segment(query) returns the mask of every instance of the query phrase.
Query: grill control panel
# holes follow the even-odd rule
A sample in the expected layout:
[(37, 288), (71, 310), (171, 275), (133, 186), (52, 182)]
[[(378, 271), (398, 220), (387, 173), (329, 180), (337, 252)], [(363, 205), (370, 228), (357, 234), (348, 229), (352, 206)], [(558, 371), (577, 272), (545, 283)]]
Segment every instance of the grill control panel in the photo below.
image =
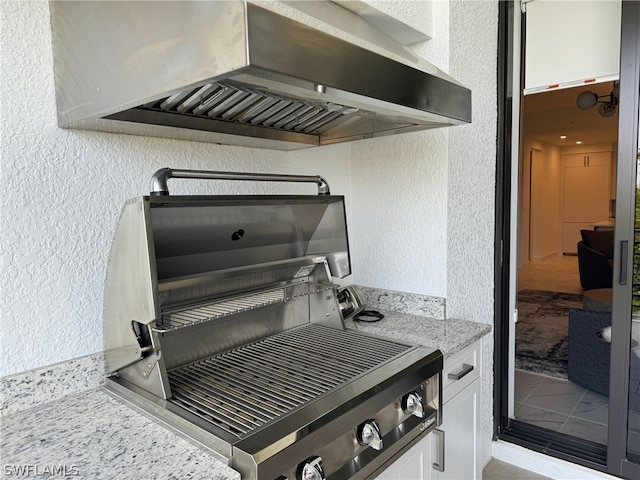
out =
[[(323, 438), (322, 429), (308, 435), (318, 437), (308, 444), (313, 450), (305, 452), (306, 456), (300, 457), (289, 467), (283, 468), (278, 479), (299, 480), (315, 480), (353, 478), (359, 479), (374, 476), (401, 455), (415, 440), (428, 433), (438, 425), (440, 401), (439, 397), (440, 375), (436, 374), (424, 382), (406, 390), (383, 408), (370, 412), (371, 416), (362, 420), (351, 428), (344, 424), (345, 433), (335, 438)], [(358, 418), (358, 408), (365, 406), (366, 402), (337, 419), (336, 423), (342, 425), (349, 418)], [(342, 427), (327, 425), (328, 430)]]

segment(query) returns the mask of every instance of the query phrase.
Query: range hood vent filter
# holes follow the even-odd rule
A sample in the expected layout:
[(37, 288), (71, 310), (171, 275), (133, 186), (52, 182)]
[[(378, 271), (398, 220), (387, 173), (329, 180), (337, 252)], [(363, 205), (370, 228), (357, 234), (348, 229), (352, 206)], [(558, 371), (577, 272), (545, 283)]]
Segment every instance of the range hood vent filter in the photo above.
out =
[(343, 116), (355, 113), (358, 109), (341, 105), (293, 99), (248, 86), (214, 83), (191, 90), (180, 92), (170, 97), (149, 103), (138, 109), (160, 112), (177, 113), (229, 122), (288, 131), (302, 132), (308, 134), (320, 134), (344, 120)]

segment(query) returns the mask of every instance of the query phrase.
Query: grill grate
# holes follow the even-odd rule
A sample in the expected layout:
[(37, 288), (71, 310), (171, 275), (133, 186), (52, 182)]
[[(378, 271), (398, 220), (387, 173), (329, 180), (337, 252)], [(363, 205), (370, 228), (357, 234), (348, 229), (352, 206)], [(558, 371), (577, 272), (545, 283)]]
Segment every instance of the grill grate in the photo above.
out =
[(393, 341), (366, 336), (355, 332), (308, 324), (272, 336), (252, 344), (203, 360), (174, 369), (168, 373), (172, 397), (170, 401), (234, 435), (240, 437), (381, 365), (413, 348)]
[(170, 97), (143, 106), (152, 110), (160, 110), (231, 122), (310, 134), (315, 134), (319, 129), (342, 116), (358, 112), (355, 108), (320, 101), (316, 102), (305, 101), (274, 94), (265, 90), (229, 83), (212, 83), (190, 90), (177, 93)]

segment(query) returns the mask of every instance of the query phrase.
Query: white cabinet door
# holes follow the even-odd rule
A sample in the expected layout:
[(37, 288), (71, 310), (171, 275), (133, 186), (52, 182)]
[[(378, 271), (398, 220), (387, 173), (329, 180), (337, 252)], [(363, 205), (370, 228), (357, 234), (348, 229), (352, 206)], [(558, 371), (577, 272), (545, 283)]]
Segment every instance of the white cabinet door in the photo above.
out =
[(431, 459), (430, 455), (431, 449), (432, 433), (422, 439), (379, 475), (376, 480), (427, 480), (431, 479)]
[(609, 204), (609, 165), (598, 165), (580, 168), (565, 168), (564, 191), (564, 222), (592, 222), (608, 218)]
[(562, 157), (564, 168), (576, 168), (594, 166), (610, 166), (611, 164), (612, 153), (609, 151), (604, 151), (600, 152), (596, 152), (573, 154), (563, 154)]
[(435, 480), (439, 479), (454, 480), (482, 479), (481, 461), (480, 457), (481, 453), (479, 442), (481, 424), (479, 414), (480, 402), (481, 380), (478, 378), (443, 405), (443, 422), (439, 428), (444, 434), (444, 450), (442, 445), (443, 437), (434, 436), (432, 451), (433, 462), (444, 467), (443, 471), (433, 470), (431, 478)]
[(563, 155), (564, 166), (563, 217), (563, 253), (577, 254), (577, 243), (581, 240), (580, 229), (592, 229), (591, 225), (609, 217), (609, 200), (611, 196), (610, 185), (610, 168), (611, 152), (598, 152), (594, 153)]
[(564, 166), (564, 168), (570, 168), (574, 167), (579, 168), (587, 166), (587, 155), (582, 153), (578, 154), (568, 154), (562, 155)]

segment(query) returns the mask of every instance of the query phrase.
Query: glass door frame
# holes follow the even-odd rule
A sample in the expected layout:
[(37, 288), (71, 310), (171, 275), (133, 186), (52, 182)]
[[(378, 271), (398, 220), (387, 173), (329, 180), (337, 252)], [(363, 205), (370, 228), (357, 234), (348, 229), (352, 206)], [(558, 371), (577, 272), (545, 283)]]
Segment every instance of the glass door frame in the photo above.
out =
[[(514, 313), (513, 288), (514, 263), (517, 235), (513, 227), (513, 210), (517, 210), (513, 190), (517, 184), (513, 180), (519, 157), (519, 131), (521, 124), (519, 105), (521, 99), (522, 57), (523, 46), (514, 40), (514, 32), (525, 31), (524, 18), (518, 11), (521, 2), (514, 0), (499, 4), (498, 61), (498, 130), (496, 184), (495, 326), (494, 389), (494, 439), (499, 439), (581, 465), (627, 478), (640, 478), (640, 465), (627, 460), (629, 374), (631, 315), (631, 273), (633, 269), (633, 237), (635, 217), (636, 167), (640, 81), (640, 2), (622, 0), (622, 17), (619, 121), (615, 244), (617, 248), (614, 269), (614, 293), (612, 311), (612, 331), (611, 365), (617, 365), (611, 371), (609, 418), (609, 438), (607, 447), (595, 446), (587, 442), (513, 420), (509, 414), (509, 406), (513, 399), (513, 377), (510, 372), (510, 338)], [(624, 258), (620, 249), (623, 241), (627, 242), (629, 254)], [(626, 284), (620, 285), (620, 274), (626, 269), (628, 280)]]
[(640, 478), (640, 464), (627, 460), (628, 425), (630, 374), (629, 375), (632, 302), (635, 217), (637, 177), (638, 132), (640, 109), (640, 3), (633, 1), (623, 1), (622, 11), (620, 86), (617, 177), (616, 218), (628, 221), (616, 221), (615, 234), (616, 261), (613, 273), (614, 282), (613, 289), (611, 359), (609, 419), (609, 433), (607, 463), (609, 472), (627, 478)]

